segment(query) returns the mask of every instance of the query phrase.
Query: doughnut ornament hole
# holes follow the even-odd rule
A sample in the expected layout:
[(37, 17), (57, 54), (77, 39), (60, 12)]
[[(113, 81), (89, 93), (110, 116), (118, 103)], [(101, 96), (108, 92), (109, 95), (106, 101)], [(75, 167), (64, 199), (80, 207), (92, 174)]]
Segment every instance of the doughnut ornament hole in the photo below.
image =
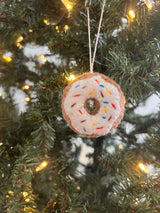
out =
[(89, 98), (91, 99), (87, 99), (84, 104), (84, 107), (86, 110), (90, 115), (94, 115), (98, 113), (100, 106), (99, 102), (94, 98)]

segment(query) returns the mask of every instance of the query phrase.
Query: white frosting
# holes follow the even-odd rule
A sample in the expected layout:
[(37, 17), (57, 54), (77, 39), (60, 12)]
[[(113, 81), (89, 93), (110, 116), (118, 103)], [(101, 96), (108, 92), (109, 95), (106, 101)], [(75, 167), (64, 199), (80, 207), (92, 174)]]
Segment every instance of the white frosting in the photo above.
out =
[[(79, 133), (83, 135), (88, 134), (86, 135), (91, 135), (95, 134), (100, 136), (108, 133), (111, 129), (115, 121), (119, 116), (121, 112), (120, 103), (120, 98), (118, 89), (112, 84), (106, 81), (100, 76), (94, 76), (90, 78), (83, 79), (72, 83), (72, 85), (68, 92), (64, 101), (64, 108), (67, 115), (71, 119), (71, 124)], [(98, 112), (94, 115), (89, 114), (84, 107), (85, 101), (90, 98), (94, 98), (100, 103), (100, 107)]]

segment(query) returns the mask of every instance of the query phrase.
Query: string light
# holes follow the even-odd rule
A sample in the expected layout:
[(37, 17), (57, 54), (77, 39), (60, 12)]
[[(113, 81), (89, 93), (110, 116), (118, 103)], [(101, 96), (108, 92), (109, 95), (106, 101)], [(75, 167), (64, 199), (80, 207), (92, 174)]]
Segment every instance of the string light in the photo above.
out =
[(44, 55), (40, 55), (39, 58), (42, 59), (43, 63), (46, 63), (47, 61), (47, 60)]
[(119, 149), (123, 149), (123, 145), (121, 143), (119, 146)]
[(32, 33), (34, 31), (31, 29), (29, 29), (29, 32)]
[(21, 50), (22, 49), (22, 45), (19, 43), (17, 43), (17, 48), (18, 46)]
[(17, 43), (21, 42), (22, 40), (23, 42), (23, 36), (21, 36), (17, 39)]
[(21, 88), (24, 90), (29, 90), (30, 88), (30, 86), (28, 85), (26, 85)]
[(65, 25), (64, 28), (66, 31), (70, 28), (69, 27), (68, 25)]
[(31, 101), (30, 100), (30, 97), (26, 97), (25, 100), (27, 102)]
[(72, 81), (76, 79), (76, 77), (72, 74), (68, 77), (65, 78), (69, 81)]
[(25, 197), (29, 195), (28, 194), (27, 192), (23, 192), (23, 196)]
[(2, 97), (2, 93), (0, 91), (0, 97)]
[(36, 168), (36, 172), (40, 171), (45, 168), (48, 164), (46, 161), (44, 161)]
[(150, 0), (145, 0), (144, 2), (149, 10), (152, 9), (153, 5), (153, 2)]
[(57, 33), (61, 32), (59, 30), (59, 28), (60, 27), (56, 26)]
[(8, 63), (12, 61), (12, 58), (5, 55), (2, 56), (6, 63), (7, 62)]
[(4, 173), (2, 173), (2, 178), (4, 178)]
[(47, 25), (51, 24), (50, 23), (46, 18), (45, 20), (42, 21)]
[(67, 0), (62, 0), (63, 5), (64, 4), (68, 11), (72, 10), (73, 6), (71, 2)]
[(8, 194), (13, 195), (15, 193), (12, 191), (8, 191)]
[(144, 173), (149, 173), (148, 169), (147, 168), (143, 163), (139, 163), (138, 166)]
[(0, 142), (0, 146), (4, 145), (2, 144), (4, 143)]
[(128, 15), (129, 13), (130, 18), (133, 19), (135, 18), (135, 12), (133, 10), (129, 10)]

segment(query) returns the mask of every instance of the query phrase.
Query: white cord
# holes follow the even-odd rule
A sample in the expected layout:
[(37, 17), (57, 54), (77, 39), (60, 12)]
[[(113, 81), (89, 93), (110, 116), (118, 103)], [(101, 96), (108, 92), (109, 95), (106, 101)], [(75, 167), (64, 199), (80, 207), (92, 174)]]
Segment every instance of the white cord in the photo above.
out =
[(100, 32), (101, 25), (103, 17), (104, 9), (106, 1), (107, 0), (103, 0), (102, 10), (101, 11), (101, 15), (99, 23), (97, 36), (96, 41), (95, 47), (94, 50), (93, 58), (92, 60), (91, 51), (91, 46), (90, 31), (90, 22), (89, 11), (89, 7), (87, 7), (87, 12), (88, 26), (88, 30), (89, 46), (89, 53), (90, 57), (89, 55), (90, 63), (90, 72), (93, 73), (93, 70), (95, 58), (97, 49), (98, 43)]
[(92, 68), (92, 58), (91, 54), (92, 56), (91, 49), (91, 43), (90, 30), (90, 18), (89, 11), (89, 7), (87, 7), (87, 14), (88, 28), (88, 33), (89, 47), (89, 55), (90, 67), (90, 71), (92, 74), (91, 66)]

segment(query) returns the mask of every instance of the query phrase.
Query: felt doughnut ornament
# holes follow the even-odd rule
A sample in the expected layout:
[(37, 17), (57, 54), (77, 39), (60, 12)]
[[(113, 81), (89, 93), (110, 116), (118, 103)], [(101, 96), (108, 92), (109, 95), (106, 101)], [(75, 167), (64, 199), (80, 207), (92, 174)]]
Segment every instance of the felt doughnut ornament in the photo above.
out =
[(67, 86), (64, 90), (62, 101), (62, 111), (64, 118), (72, 129), (77, 133), (84, 136), (89, 137), (99, 137), (105, 135), (111, 131), (118, 126), (124, 114), (124, 105), (125, 99), (119, 85), (108, 77), (102, 74), (98, 73), (93, 73), (93, 69), (98, 41), (103, 14), (106, 0), (103, 0), (102, 10), (97, 35), (94, 52), (92, 59), (91, 47), (90, 28), (89, 7), (87, 6), (88, 31), (89, 45), (90, 72), (86, 73), (79, 77)]
[(119, 85), (114, 81), (102, 74), (98, 73), (86, 73), (81, 76), (68, 85), (65, 89), (63, 94), (62, 105), (62, 109), (63, 115), (70, 127), (72, 129), (79, 134), (88, 137), (99, 137), (105, 135), (117, 127), (123, 117), (124, 111), (124, 101), (125, 99)]

